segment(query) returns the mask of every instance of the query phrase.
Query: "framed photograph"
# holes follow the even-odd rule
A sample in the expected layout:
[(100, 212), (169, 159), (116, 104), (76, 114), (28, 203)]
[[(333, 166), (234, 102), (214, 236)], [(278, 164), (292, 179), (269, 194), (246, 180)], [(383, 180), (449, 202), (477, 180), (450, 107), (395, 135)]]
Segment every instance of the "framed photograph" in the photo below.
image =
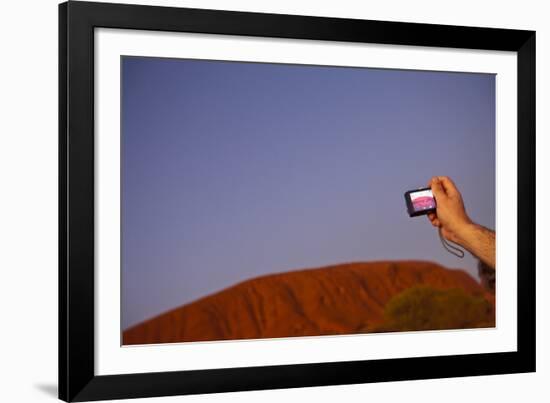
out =
[(66, 402), (528, 372), (535, 371), (535, 32), (517, 30), (69, 1), (59, 6), (59, 397)]

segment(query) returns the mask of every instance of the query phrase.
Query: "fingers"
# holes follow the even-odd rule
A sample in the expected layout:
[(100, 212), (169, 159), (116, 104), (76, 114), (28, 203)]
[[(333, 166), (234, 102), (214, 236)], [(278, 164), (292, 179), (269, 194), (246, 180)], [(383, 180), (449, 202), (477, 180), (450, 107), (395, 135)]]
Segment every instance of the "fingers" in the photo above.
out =
[(439, 179), (439, 177), (433, 177), (430, 184), (431, 189), (436, 199), (436, 200), (445, 197), (446, 193)]
[(446, 196), (454, 197), (455, 196), (460, 196), (460, 193), (453, 180), (446, 176), (434, 176), (429, 182), (428, 186), (430, 186), (437, 200), (438, 195), (440, 198)]
[(440, 222), (435, 213), (428, 213), (427, 216), (429, 220), (434, 227), (440, 227)]
[(457, 194), (459, 194), (459, 192), (455, 184), (449, 177), (445, 176), (440, 176), (436, 178), (438, 178), (440, 183), (442, 187), (449, 196), (453, 196)]

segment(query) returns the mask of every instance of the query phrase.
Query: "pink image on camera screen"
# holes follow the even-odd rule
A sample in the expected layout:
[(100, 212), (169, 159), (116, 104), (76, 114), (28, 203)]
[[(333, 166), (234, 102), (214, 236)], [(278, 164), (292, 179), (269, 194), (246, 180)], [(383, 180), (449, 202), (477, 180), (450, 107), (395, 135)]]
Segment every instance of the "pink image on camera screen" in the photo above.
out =
[(421, 211), (430, 209), (434, 209), (436, 206), (435, 200), (431, 190), (425, 190), (417, 192), (410, 194), (412, 204), (415, 211)]

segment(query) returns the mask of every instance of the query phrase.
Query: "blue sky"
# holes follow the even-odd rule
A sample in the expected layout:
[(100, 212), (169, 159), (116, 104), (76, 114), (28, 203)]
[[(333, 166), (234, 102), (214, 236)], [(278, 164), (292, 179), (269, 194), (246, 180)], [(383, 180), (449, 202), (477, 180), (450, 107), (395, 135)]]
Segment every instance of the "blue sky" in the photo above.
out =
[(495, 224), (495, 84), (494, 75), (457, 73), (148, 58), (124, 57), (122, 63), (122, 323), (123, 328), (246, 279), (265, 274), (346, 262), (388, 259), (421, 259), (437, 262), (451, 268), (463, 268), (476, 277), (476, 262), (469, 254), (462, 260), (446, 252), (425, 217), (408, 218), (403, 192), (425, 185), (434, 174), (452, 176), (463, 194), (468, 213), (476, 221), (493, 229)]

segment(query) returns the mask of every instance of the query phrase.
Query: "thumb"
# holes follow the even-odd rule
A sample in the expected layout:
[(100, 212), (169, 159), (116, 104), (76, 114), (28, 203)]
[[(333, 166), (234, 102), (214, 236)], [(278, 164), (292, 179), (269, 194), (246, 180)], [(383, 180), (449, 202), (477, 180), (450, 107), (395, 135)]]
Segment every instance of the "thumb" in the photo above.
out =
[(437, 199), (439, 198), (440, 200), (446, 196), (444, 189), (439, 179), (440, 178), (434, 177), (431, 182), (431, 188), (435, 198)]

